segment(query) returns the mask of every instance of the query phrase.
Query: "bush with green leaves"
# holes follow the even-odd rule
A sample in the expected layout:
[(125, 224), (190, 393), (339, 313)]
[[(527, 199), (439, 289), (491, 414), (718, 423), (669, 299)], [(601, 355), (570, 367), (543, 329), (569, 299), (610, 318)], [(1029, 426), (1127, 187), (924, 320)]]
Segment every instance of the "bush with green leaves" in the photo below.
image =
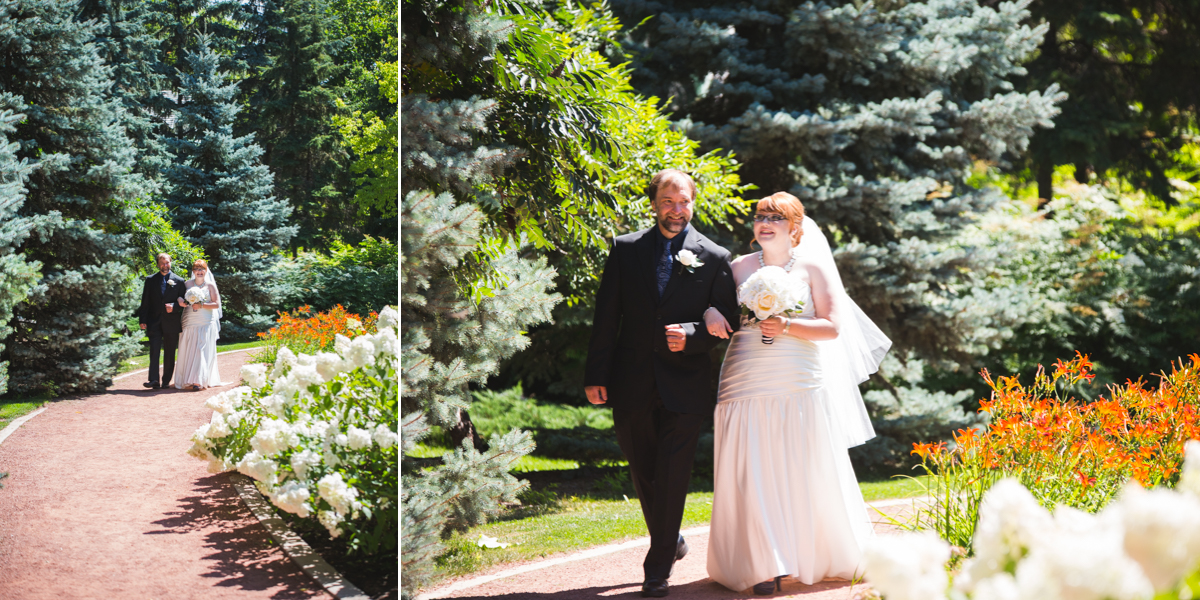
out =
[(399, 495), (398, 484), (398, 314), (388, 306), (381, 311), (378, 332), (350, 339), (340, 335), (333, 352), (297, 355), (282, 347), (274, 365), (252, 364), (242, 367), (244, 385), (214, 396), (205, 403), (214, 411), (210, 421), (193, 433), (191, 455), (209, 462), (210, 473), (236, 470), (254, 479), (259, 490), (282, 510), (319, 521), (333, 538), (345, 535), (352, 552), (374, 555), (395, 552), (398, 532)]
[(289, 310), (306, 304), (318, 311), (329, 310), (340, 303), (348, 312), (364, 315), (380, 306), (395, 304), (398, 284), (399, 258), (397, 243), (386, 239), (367, 237), (356, 246), (334, 241), (328, 254), (317, 252), (300, 252), (296, 257), (281, 261), (275, 268), (274, 282), (278, 289), (276, 307), (280, 310)]

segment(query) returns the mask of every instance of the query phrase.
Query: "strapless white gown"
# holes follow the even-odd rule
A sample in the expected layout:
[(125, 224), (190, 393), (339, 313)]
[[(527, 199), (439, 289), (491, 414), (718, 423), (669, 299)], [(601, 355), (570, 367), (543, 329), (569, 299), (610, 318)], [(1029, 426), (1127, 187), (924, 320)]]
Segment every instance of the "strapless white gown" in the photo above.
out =
[(179, 351), (175, 374), (175, 388), (180, 389), (189, 388), (194, 385), (198, 385), (202, 388), (214, 387), (222, 385), (218, 371), (216, 355), (216, 343), (219, 337), (219, 324), (213, 309), (199, 309), (193, 312), (190, 307), (185, 307), (182, 319), (182, 331), (179, 341)]
[[(778, 576), (792, 576), (807, 585), (829, 578), (851, 579), (861, 574), (861, 553), (873, 530), (831, 402), (833, 397), (824, 382), (820, 345), (788, 335), (775, 338), (773, 345), (763, 345), (758, 325), (744, 325), (733, 337), (722, 366), (715, 420), (714, 497), (706, 568), (712, 579), (737, 592)], [(811, 292), (806, 292), (805, 308), (800, 318), (813, 318)]]

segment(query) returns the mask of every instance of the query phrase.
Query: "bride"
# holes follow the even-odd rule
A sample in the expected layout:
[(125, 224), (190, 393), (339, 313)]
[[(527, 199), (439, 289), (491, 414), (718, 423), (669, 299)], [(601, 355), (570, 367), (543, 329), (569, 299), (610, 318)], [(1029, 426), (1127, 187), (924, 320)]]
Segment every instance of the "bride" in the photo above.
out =
[[(788, 318), (773, 317), (756, 325), (745, 322), (733, 338), (722, 366), (715, 419), (715, 479), (707, 568), (712, 579), (737, 592), (753, 586), (755, 594), (768, 595), (781, 588), (781, 578), (790, 575), (808, 586), (829, 577), (851, 579), (860, 574), (861, 551), (874, 532), (846, 450), (875, 436), (856, 385), (877, 369), (891, 343), (845, 294), (827, 242), (796, 197), (781, 191), (758, 202), (752, 230), (763, 251), (740, 257), (732, 263), (735, 282), (739, 287), (757, 270), (768, 265), (782, 267), (805, 290), (803, 311)], [(704, 316), (709, 333), (726, 339), (732, 329), (718, 311), (711, 309)], [(769, 346), (762, 342), (763, 336), (776, 338)]]
[(186, 281), (184, 298), (179, 299), (179, 304), (185, 308), (182, 318), (182, 331), (179, 342), (179, 356), (177, 362), (176, 388), (199, 390), (221, 385), (216, 362), (216, 342), (219, 337), (221, 309), (220, 294), (214, 277), (209, 273), (206, 261), (197, 259), (192, 265), (193, 278)]

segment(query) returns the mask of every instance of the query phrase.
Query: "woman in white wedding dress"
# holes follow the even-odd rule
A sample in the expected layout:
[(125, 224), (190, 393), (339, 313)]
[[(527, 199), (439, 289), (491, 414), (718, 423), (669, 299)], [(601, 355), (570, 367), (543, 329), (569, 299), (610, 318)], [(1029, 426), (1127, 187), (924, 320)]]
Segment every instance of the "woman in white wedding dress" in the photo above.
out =
[(175, 388), (199, 390), (221, 385), (216, 361), (216, 342), (219, 337), (220, 295), (215, 279), (209, 272), (207, 263), (203, 260), (196, 260), (193, 265), (193, 278), (185, 281), (185, 299), (180, 299), (179, 303), (184, 306), (175, 381)]
[[(781, 578), (789, 575), (808, 585), (830, 577), (852, 579), (859, 574), (863, 546), (874, 532), (846, 449), (875, 436), (856, 386), (875, 370), (891, 343), (845, 294), (827, 242), (794, 196), (780, 192), (758, 202), (753, 231), (763, 251), (738, 258), (732, 265), (738, 287), (764, 265), (784, 267), (805, 291), (803, 311), (788, 318), (773, 317), (755, 325), (745, 320), (734, 335), (722, 366), (715, 419), (714, 496), (707, 564), (710, 577), (736, 592), (753, 586), (755, 594), (767, 595), (780, 588)], [(705, 314), (706, 326), (713, 335), (728, 337), (729, 326), (715, 309)], [(763, 343), (762, 336), (775, 338), (770, 345)]]

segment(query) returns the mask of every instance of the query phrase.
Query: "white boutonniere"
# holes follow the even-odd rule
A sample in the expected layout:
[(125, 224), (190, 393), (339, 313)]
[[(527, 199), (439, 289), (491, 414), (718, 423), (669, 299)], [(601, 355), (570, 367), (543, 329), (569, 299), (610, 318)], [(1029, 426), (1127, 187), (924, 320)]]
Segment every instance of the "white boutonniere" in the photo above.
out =
[(693, 273), (697, 267), (702, 267), (705, 263), (700, 262), (694, 253), (685, 249), (679, 252), (676, 256), (676, 258), (680, 263), (689, 273)]
[(173, 280), (169, 279), (168, 278), (166, 282), (168, 286), (174, 286), (175, 284), (175, 282)]

